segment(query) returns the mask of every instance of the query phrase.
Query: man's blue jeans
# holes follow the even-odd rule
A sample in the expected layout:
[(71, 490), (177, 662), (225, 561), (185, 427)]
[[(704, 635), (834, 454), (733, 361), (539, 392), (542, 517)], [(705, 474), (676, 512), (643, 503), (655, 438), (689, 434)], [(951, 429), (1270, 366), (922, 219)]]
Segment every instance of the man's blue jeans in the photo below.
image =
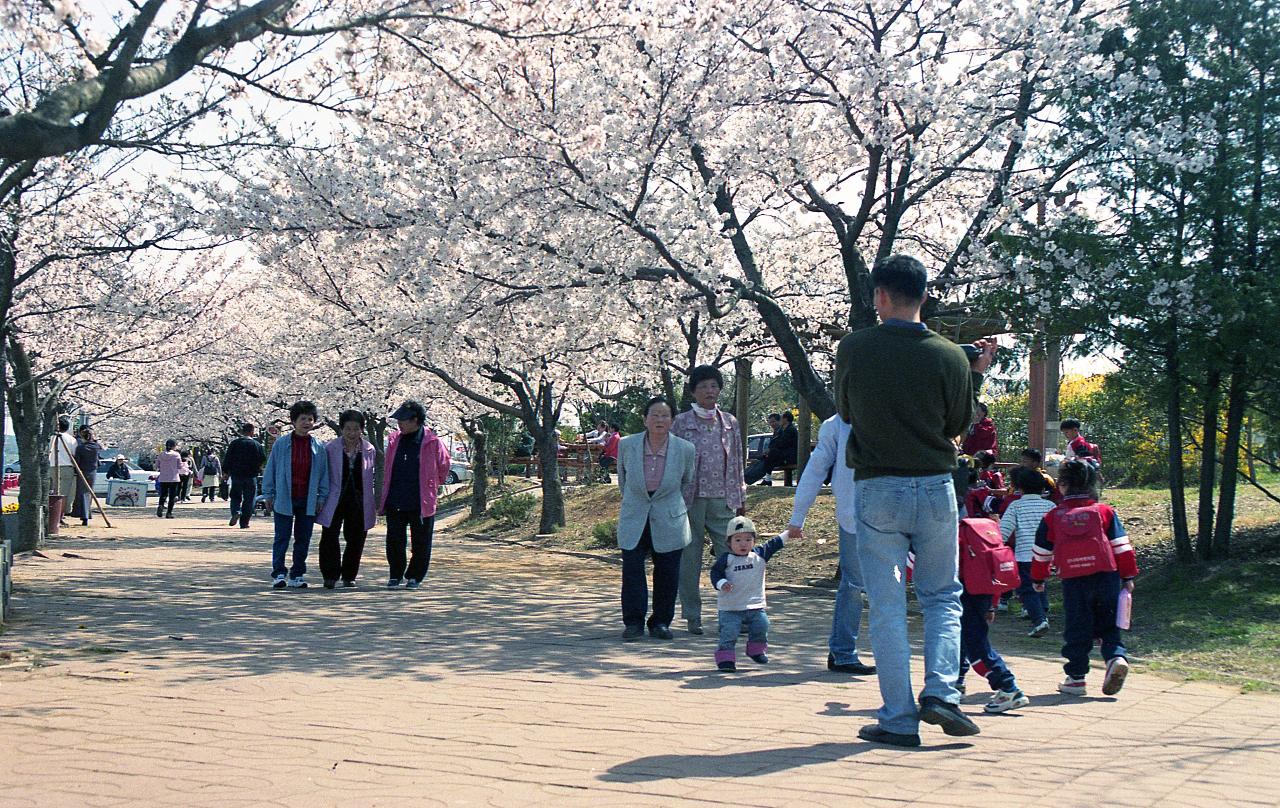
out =
[(230, 510), (233, 517), (238, 516), (240, 525), (247, 528), (254, 510), (254, 505), (257, 492), (256, 477), (249, 476), (231, 475), (229, 489), (229, 500)]
[(300, 578), (305, 575), (307, 555), (315, 521), (315, 515), (306, 515), (307, 499), (293, 500), (293, 516), (274, 512), (273, 568), (272, 578), (286, 574), (285, 557), (292, 537), (293, 543), (292, 565), (288, 568), (288, 578)]
[(861, 620), (863, 584), (856, 535), (839, 528), (839, 558), (840, 580), (836, 595), (829, 644), (829, 650), (837, 664), (858, 664), (857, 639)]
[(910, 673), (911, 651), (907, 633), (905, 576), (908, 550), (915, 552), (913, 582), (924, 616), (924, 646), (925, 680), (922, 697), (935, 697), (952, 704), (960, 703), (956, 687), (960, 657), (961, 586), (957, 576), (958, 552), (957, 506), (950, 473), (918, 477), (886, 476), (855, 480), (855, 496), (859, 513), (858, 550), (864, 585), (870, 600), (869, 626), (883, 705), (877, 714), (881, 728), (892, 733), (913, 734), (918, 731), (918, 711)]

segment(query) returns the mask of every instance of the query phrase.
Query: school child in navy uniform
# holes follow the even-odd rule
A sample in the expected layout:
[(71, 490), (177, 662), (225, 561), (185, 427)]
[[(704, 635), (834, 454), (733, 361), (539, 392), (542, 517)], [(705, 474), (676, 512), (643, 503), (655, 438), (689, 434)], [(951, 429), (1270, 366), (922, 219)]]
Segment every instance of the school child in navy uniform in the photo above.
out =
[(731, 672), (736, 670), (736, 640), (745, 625), (748, 635), (746, 654), (758, 664), (768, 664), (767, 647), (768, 622), (764, 587), (766, 562), (786, 544), (785, 534), (774, 537), (762, 545), (754, 546), (757, 536), (756, 528), (748, 517), (738, 516), (729, 521), (727, 530), (729, 551), (718, 558), (710, 570), (711, 583), (716, 590), (719, 628), (719, 645), (714, 658), (720, 671)]
[(1139, 573), (1136, 556), (1117, 514), (1111, 507), (1096, 501), (1097, 472), (1091, 464), (1071, 459), (1063, 464), (1059, 477), (1065, 500), (1046, 515), (1036, 533), (1031, 572), (1036, 592), (1042, 592), (1052, 564), (1062, 579), (1064, 614), (1064, 643), (1062, 652), (1066, 677), (1058, 689), (1063, 694), (1081, 696), (1087, 691), (1085, 682), (1095, 636), (1101, 640), (1101, 653), (1107, 665), (1101, 692), (1108, 696), (1120, 692), (1130, 668), (1116, 619), (1120, 590), (1133, 591), (1133, 580)]

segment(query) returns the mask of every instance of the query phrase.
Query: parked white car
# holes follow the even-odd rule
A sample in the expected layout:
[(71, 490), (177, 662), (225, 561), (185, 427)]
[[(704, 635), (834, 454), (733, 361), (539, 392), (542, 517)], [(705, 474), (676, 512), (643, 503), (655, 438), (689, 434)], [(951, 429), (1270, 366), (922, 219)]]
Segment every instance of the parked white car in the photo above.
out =
[(455, 484), (472, 479), (472, 472), (470, 464), (454, 460), (445, 481), (446, 484)]

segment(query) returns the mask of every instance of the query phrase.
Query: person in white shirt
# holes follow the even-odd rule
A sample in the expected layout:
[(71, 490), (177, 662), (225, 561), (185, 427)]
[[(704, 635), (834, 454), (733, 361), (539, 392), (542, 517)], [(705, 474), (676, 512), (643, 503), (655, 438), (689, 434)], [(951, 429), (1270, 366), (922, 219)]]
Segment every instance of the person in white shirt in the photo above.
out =
[[(58, 419), (58, 432), (52, 439), (49, 458), (51, 479), (50, 494), (64, 496), (64, 513), (69, 511), (76, 488), (75, 453), (78, 442), (71, 429), (70, 419), (64, 416)], [(65, 520), (61, 524), (67, 526)]]
[(840, 579), (835, 600), (827, 663), (828, 670), (856, 675), (874, 675), (877, 668), (859, 662), (857, 641), (862, 611), (862, 583), (856, 536), (857, 513), (854, 495), (854, 472), (844, 461), (851, 426), (835, 414), (821, 424), (816, 448), (812, 452), (797, 486), (787, 532), (788, 538), (801, 538), (806, 517), (825, 481), (829, 478), (836, 505), (836, 513), (839, 530), (839, 565)]

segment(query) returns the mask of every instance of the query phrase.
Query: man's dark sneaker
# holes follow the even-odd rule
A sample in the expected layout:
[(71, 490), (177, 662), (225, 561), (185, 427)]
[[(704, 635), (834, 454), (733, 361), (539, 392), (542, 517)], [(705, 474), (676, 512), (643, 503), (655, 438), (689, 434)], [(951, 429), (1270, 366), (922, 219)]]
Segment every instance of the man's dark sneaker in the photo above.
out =
[(750, 658), (754, 661), (759, 664), (769, 664), (769, 656), (765, 653), (761, 653), (750, 656)]
[(400, 586), (400, 578), (390, 578), (387, 584), (387, 588), (396, 588)]
[(323, 584), (324, 588), (329, 589), (334, 589), (336, 586), (336, 579), (324, 579)]
[(352, 588), (356, 587), (354, 580), (343, 580), (342, 584), (344, 588)]
[(693, 619), (689, 619), (687, 622), (687, 629), (690, 634), (697, 635), (703, 635), (704, 631), (701, 620)]
[(232, 514), (229, 521), (228, 527), (235, 526), (238, 520), (238, 514)]
[(877, 667), (866, 665), (860, 662), (844, 663), (836, 663), (835, 659), (833, 654), (828, 654), (827, 667), (829, 671), (845, 673), (861, 676), (874, 675)]
[(729, 660), (725, 660), (717, 663), (717, 669), (722, 672), (736, 672), (736, 665), (734, 661)]
[(921, 743), (919, 734), (904, 734), (894, 733), (884, 730), (877, 724), (871, 724), (861, 727), (857, 734), (862, 740), (878, 743), (903, 747), (919, 747)]
[(664, 624), (656, 623), (649, 627), (650, 636), (657, 639), (668, 640), (673, 639), (673, 635), (668, 626)]
[(638, 640), (642, 638), (644, 634), (644, 630), (642, 626), (638, 625), (627, 625), (623, 633), (622, 638), (624, 641), (629, 642)]
[(964, 715), (957, 705), (949, 704), (934, 696), (927, 696), (922, 699), (919, 717), (921, 721), (941, 727), (945, 734), (953, 736), (965, 736), (976, 735), (980, 733), (980, 728)]
[(409, 590), (414, 590), (419, 588), (420, 582), (414, 579), (406, 579), (405, 588)]

